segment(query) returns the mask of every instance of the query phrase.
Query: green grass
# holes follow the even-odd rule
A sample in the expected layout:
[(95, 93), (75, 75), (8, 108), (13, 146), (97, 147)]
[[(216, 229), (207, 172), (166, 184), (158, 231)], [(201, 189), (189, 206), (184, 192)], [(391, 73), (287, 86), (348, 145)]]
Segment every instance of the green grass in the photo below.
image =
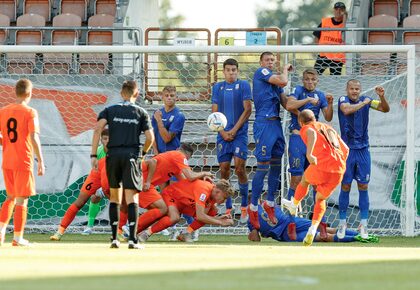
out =
[(166, 242), (166, 237), (156, 237), (147, 244), (145, 250), (128, 250), (125, 244), (118, 250), (108, 249), (108, 235), (96, 235), (85, 237), (78, 235), (65, 235), (62, 241), (53, 243), (48, 240), (48, 235), (26, 235), (35, 244), (30, 248), (12, 248), (8, 242), (0, 250), (0, 289), (33, 290), (65, 290), (150, 289), (276, 289), (337, 289), (399, 289), (418, 289), (420, 282), (420, 238), (382, 238), (379, 244), (350, 243), (346, 244), (317, 244), (308, 248), (303, 247), (298, 243), (282, 243), (265, 239), (260, 243), (250, 243), (244, 236), (202, 236), (199, 243), (185, 244), (174, 242)]

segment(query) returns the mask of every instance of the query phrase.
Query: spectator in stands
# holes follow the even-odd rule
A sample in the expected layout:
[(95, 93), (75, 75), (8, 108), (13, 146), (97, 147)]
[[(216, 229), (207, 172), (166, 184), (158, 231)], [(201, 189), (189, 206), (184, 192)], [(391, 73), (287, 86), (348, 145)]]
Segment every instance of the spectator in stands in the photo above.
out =
[(162, 92), (162, 98), (164, 106), (155, 112), (152, 118), (152, 125), (156, 138), (153, 147), (154, 154), (164, 153), (165, 151), (175, 150), (180, 147), (180, 141), (185, 121), (185, 116), (176, 105), (176, 88), (173, 86), (165, 86)]
[[(330, 75), (341, 75), (342, 68), (345, 61), (345, 53), (320, 53), (317, 58), (314, 67), (317, 71), (319, 75), (323, 74), (326, 68), (330, 68)], [(334, 17), (330, 17), (322, 18), (322, 20), (318, 27), (321, 28), (344, 28), (346, 22), (347, 16), (346, 5), (342, 2), (336, 2), (334, 5)], [(342, 35), (342, 31), (316, 31), (312, 33), (315, 37), (315, 43), (322, 45), (339, 45), (344, 43)]]

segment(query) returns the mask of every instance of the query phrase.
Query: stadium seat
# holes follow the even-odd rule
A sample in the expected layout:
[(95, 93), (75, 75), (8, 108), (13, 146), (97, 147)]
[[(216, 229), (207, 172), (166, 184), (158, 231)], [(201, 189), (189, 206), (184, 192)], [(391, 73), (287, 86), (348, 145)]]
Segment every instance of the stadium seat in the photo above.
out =
[(403, 33), (403, 43), (406, 44), (415, 44), (416, 46), (416, 51), (420, 51), (420, 19), (420, 15), (412, 15), (410, 16), (405, 18), (403, 22), (403, 27), (406, 28), (418, 28), (419, 32), (413, 31), (408, 31)]
[(82, 22), (87, 20), (87, 0), (61, 0), (60, 3), (60, 13), (63, 14), (69, 13), (77, 15), (81, 18)]
[(23, 10), (25, 14), (37, 14), (42, 16), (47, 20), (45, 21), (50, 21), (51, 19), (51, 5), (50, 0), (25, 0), (24, 3), (24, 8)]
[(0, 13), (5, 15), (9, 17), (10, 21), (16, 21), (16, 1), (14, 0), (0, 0), (0, 5), (1, 9)]
[(106, 14), (110, 15), (115, 16), (116, 12), (116, 1), (114, 0), (96, 0), (95, 5), (95, 14)]
[[(49, 53), (44, 55), (43, 62), (43, 73), (48, 74), (69, 74), (73, 58), (71, 53)], [(51, 37), (51, 45), (76, 45), (78, 42), (78, 31), (74, 30), (53, 30)], [(82, 23), (81, 18), (77, 15), (68, 13), (64, 14), (61, 14), (53, 18), (53, 27), (80, 27)]]
[(388, 15), (395, 17), (399, 20), (400, 18), (400, 12), (399, 7), (400, 9), (399, 1), (397, 0), (374, 0), (372, 4), (372, 6), (373, 16), (385, 14)]
[[(390, 59), (391, 55), (388, 53), (379, 54), (375, 54), (363, 53), (361, 56), (361, 73), (364, 74), (387, 75), (389, 71)], [(387, 45), (394, 44), (395, 40), (395, 31), (390, 31), (385, 30), (383, 31), (368, 31), (368, 45)], [(388, 15), (383, 14), (381, 15), (377, 15), (369, 18), (369, 28), (396, 28), (398, 25), (398, 21), (396, 17)]]
[[(0, 26), (10, 26), (10, 18), (6, 15), (0, 14)], [(6, 30), (0, 30), (0, 44), (4, 44), (6, 42), (8, 35), (8, 31)]]
[[(109, 62), (109, 54), (80, 54), (80, 74), (104, 74), (107, 70)], [(92, 29), (87, 32), (87, 45), (112, 45), (113, 41), (112, 40), (112, 31), (103, 31)], [(98, 14), (89, 18), (88, 23), (88, 27), (112, 27), (114, 22), (114, 16), (103, 14)]]
[(409, 15), (420, 15), (420, 0), (411, 0), (409, 4)]
[[(33, 53), (9, 53), (7, 56), (7, 69), (9, 73), (18, 74), (31, 74), (35, 66), (36, 59), (36, 55)], [(16, 38), (16, 45), (41, 45), (42, 43), (43, 35), (42, 30), (17, 30), (15, 40)], [(24, 14), (17, 18), (17, 22), (16, 26), (21, 27), (29, 26), (30, 27), (41, 27), (45, 26), (45, 17), (35, 14)]]

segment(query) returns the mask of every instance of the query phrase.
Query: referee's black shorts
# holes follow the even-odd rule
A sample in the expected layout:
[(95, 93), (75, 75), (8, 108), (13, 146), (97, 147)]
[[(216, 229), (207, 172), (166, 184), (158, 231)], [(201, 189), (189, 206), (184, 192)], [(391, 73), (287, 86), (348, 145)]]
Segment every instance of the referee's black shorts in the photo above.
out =
[(108, 152), (106, 159), (106, 167), (108, 180), (110, 188), (120, 188), (122, 184), (123, 189), (141, 190), (142, 180), (141, 172), (139, 163), (137, 165), (138, 159), (138, 152), (133, 151), (129, 152), (125, 151), (126, 152)]

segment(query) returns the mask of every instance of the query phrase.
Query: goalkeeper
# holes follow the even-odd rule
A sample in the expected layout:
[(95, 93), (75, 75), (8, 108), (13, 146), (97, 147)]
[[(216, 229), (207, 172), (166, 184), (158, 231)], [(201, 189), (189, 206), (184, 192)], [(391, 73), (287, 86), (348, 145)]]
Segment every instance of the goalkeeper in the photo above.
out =
[[(289, 224), (293, 222), (293, 220), (290, 215), (284, 214), (282, 210), (278, 207), (275, 207), (275, 215), (278, 221), (279, 222), (275, 225), (271, 223), (266, 213), (260, 205), (258, 207), (258, 215), (260, 226), (259, 230), (254, 229), (250, 222), (248, 222), (248, 227), (250, 231), (248, 238), (250, 241), (259, 242), (261, 241), (261, 237), (274, 239), (281, 242), (302, 242), (304, 239), (308, 230), (311, 226), (311, 220), (303, 218), (294, 217), (294, 221), (296, 224), (296, 240), (293, 240), (289, 237), (287, 229)], [(316, 242), (355, 242), (357, 241), (365, 243), (375, 243), (379, 242), (379, 237), (370, 234), (365, 240), (355, 231), (349, 230), (347, 229), (343, 238), (339, 239), (337, 235), (337, 229), (333, 228), (327, 227), (327, 237), (322, 240), (318, 231), (314, 240)]]

